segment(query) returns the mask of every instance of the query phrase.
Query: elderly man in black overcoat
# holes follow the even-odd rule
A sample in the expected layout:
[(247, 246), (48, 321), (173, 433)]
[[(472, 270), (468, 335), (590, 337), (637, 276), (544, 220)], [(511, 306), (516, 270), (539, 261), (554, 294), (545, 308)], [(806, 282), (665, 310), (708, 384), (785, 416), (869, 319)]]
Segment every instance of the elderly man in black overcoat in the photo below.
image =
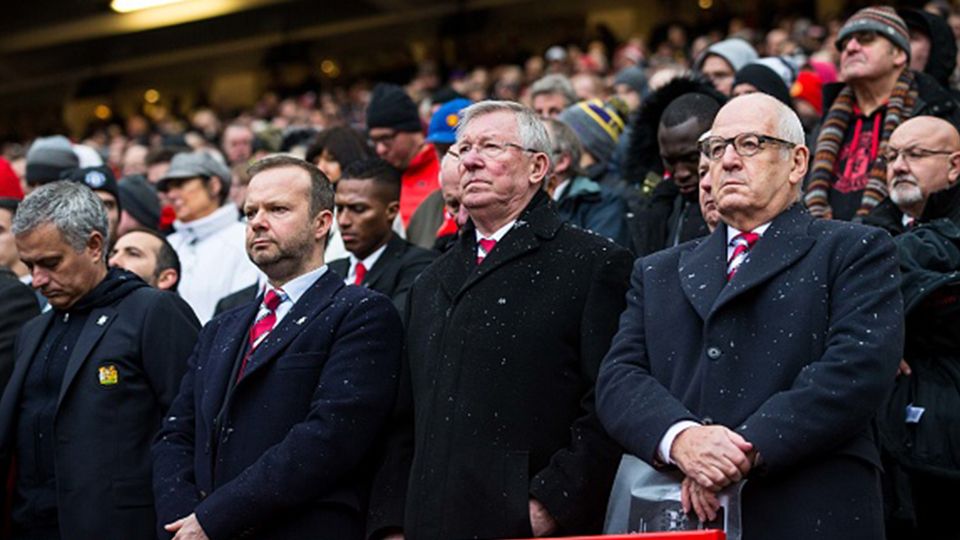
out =
[[(471, 219), (454, 247), (423, 272), (412, 288), (408, 302), (407, 371), (414, 430), (412, 465), (394, 455), (386, 462), (401, 485), (409, 470), (409, 486), (381, 484), (370, 524), (372, 537), (391, 530), (416, 539), (495, 538), (598, 532), (620, 452), (601, 427), (595, 414), (593, 387), (600, 362), (608, 348), (622, 310), (631, 261), (629, 253), (608, 240), (564, 223), (541, 187), (549, 168), (549, 139), (544, 127), (533, 111), (511, 102), (482, 102), (465, 109), (452, 154), (459, 160), (463, 204)], [(405, 499), (405, 520), (399, 519)]]
[(720, 110), (701, 148), (710, 160), (712, 191), (723, 222), (710, 236), (640, 259), (634, 267), (626, 311), (598, 379), (598, 412), (607, 430), (627, 451), (656, 466), (674, 465), (686, 475), (681, 486), (685, 505), (710, 518), (717, 509), (715, 492), (746, 476), (742, 497), (744, 540), (808, 537), (822, 539), (883, 538), (879, 459), (870, 424), (894, 378), (903, 348), (903, 317), (896, 252), (887, 232), (854, 224), (812, 218), (796, 203), (809, 156), (799, 121), (793, 112), (769, 96), (754, 94), (734, 99)]

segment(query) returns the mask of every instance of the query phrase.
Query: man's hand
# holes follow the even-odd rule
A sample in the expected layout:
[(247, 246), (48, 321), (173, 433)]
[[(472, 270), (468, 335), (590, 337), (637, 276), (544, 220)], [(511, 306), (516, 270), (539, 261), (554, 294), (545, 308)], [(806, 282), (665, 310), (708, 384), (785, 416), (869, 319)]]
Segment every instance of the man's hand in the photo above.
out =
[(709, 426), (695, 426), (685, 429), (674, 439), (669, 455), (685, 475), (704, 487), (715, 492), (742, 479), (751, 469), (753, 446), (740, 435), (724, 426), (711, 425)]
[(195, 512), (172, 523), (165, 525), (164, 528), (167, 532), (176, 533), (173, 540), (209, 540), (198, 521)]
[(681, 486), (681, 502), (684, 512), (688, 514), (692, 508), (701, 522), (707, 522), (716, 518), (720, 503), (716, 494), (703, 487), (689, 477), (684, 477)]
[(404, 540), (405, 536), (401, 533), (394, 533), (384, 536), (382, 540)]
[(903, 359), (901, 359), (900, 363), (898, 368), (897, 377), (902, 376), (909, 376), (912, 374), (912, 370), (908, 363)]
[(543, 505), (538, 500), (531, 498), (529, 501), (529, 510), (531, 526), (534, 537), (541, 537), (550, 534), (556, 530), (557, 526), (556, 522)]

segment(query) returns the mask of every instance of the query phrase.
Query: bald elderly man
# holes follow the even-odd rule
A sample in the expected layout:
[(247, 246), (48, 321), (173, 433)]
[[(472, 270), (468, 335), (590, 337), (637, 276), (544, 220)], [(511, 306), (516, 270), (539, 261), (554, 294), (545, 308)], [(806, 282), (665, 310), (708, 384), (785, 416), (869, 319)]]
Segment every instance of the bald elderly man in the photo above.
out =
[(892, 134), (886, 150), (887, 171), (889, 196), (864, 219), (865, 223), (883, 228), (895, 236), (917, 225), (945, 217), (960, 222), (960, 188), (957, 181), (960, 176), (960, 134), (954, 125), (942, 119), (931, 116), (919, 116), (903, 123)]
[(792, 110), (768, 95), (757, 93), (735, 98), (722, 107), (700, 149), (710, 161), (711, 192), (722, 220), (709, 236), (643, 257), (635, 265), (620, 328), (601, 367), (597, 385), (597, 411), (606, 431), (629, 452), (655, 467), (680, 469), (684, 507), (705, 521), (716, 517), (718, 491), (747, 477), (741, 498), (743, 540), (809, 537), (838, 540), (883, 538), (879, 455), (870, 424), (892, 384), (903, 346), (902, 308), (895, 248), (888, 234), (873, 227), (814, 218), (797, 202), (809, 157), (800, 121)]

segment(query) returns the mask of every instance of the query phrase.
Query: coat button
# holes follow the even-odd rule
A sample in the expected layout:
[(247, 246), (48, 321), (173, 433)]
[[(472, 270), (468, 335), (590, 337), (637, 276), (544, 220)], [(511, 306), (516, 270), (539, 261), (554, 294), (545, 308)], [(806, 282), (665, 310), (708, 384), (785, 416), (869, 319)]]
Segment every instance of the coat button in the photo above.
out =
[(719, 348), (715, 347), (709, 347), (706, 351), (707, 356), (712, 360), (717, 360), (722, 356), (722, 352)]

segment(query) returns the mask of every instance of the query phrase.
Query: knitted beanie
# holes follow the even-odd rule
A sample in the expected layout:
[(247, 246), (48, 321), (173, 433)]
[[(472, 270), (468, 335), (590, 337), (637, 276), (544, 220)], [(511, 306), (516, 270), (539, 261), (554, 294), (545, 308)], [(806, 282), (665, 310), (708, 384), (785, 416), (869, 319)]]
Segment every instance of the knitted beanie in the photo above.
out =
[(845, 22), (839, 32), (835, 45), (840, 51), (842, 42), (848, 37), (856, 32), (873, 31), (884, 37), (906, 52), (908, 58), (911, 53), (909, 32), (906, 24), (893, 8), (888, 6), (871, 6), (858, 11)]
[(26, 169), (25, 174), (27, 182), (34, 185), (51, 182), (59, 180), (63, 171), (79, 167), (79, 160), (69, 140), (61, 135), (42, 137), (35, 140), (28, 150), (26, 157)]
[(158, 230), (160, 220), (161, 210), (158, 197), (154, 189), (142, 175), (133, 175), (122, 178), (119, 183), (119, 200), (124, 210), (137, 221), (144, 226), (153, 230)]
[(783, 79), (772, 69), (766, 65), (759, 63), (753, 63), (745, 66), (736, 72), (733, 86), (734, 90), (739, 84), (744, 83), (754, 86), (759, 92), (764, 93), (773, 97), (789, 107), (793, 106), (789, 90)]
[(696, 63), (696, 70), (700, 71), (707, 57), (711, 55), (719, 56), (729, 63), (733, 71), (737, 71), (747, 64), (758, 59), (758, 55), (755, 49), (746, 41), (740, 38), (730, 38), (713, 44), (709, 47), (701, 54)]
[(423, 131), (416, 106), (412, 100), (401, 87), (393, 84), (381, 83), (374, 88), (371, 99), (366, 112), (367, 125), (368, 129), (379, 128), (391, 128), (401, 132), (416, 132)]
[(567, 108), (559, 115), (558, 120), (562, 121), (573, 129), (584, 148), (600, 163), (607, 164), (613, 155), (624, 127), (624, 121), (614, 108), (598, 99), (593, 99), (579, 102)]

